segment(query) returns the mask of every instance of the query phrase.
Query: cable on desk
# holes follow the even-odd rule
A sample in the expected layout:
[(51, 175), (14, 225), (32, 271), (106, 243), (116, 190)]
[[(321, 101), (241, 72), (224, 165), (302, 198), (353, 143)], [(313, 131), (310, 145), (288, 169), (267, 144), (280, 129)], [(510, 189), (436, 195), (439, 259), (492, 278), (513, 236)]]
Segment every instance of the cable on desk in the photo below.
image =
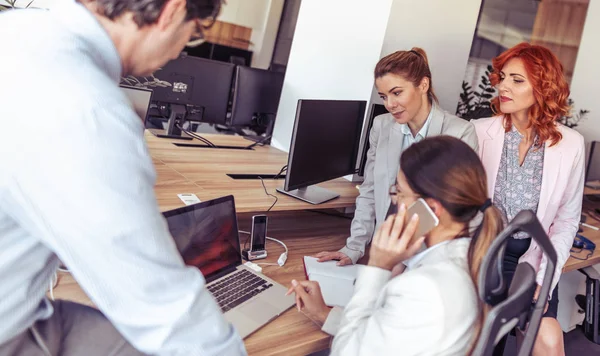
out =
[(267, 140), (271, 139), (272, 135), (268, 135), (266, 136), (260, 140), (253, 143), (245, 147), (246, 149), (250, 149), (258, 145), (264, 146), (264, 142), (269, 141)]
[(49, 291), (52, 302), (53, 301), (55, 300), (53, 292), (53, 290), (56, 286), (58, 283), (58, 276), (57, 272), (54, 272), (50, 279), (49, 286)]
[(268, 208), (266, 212), (268, 212), (274, 207), (278, 200), (277, 196), (274, 195), (269, 193), (267, 190), (262, 177), (258, 176), (258, 177), (261, 181), (261, 183), (267, 196), (271, 196), (271, 197), (275, 198), (275, 200), (272, 205)]
[[(267, 265), (282, 266), (284, 265), (286, 260), (287, 260), (288, 253), (289, 251), (287, 245), (281, 241), (277, 239), (273, 238), (267, 236), (266, 239), (269, 240), (276, 242), (280, 244), (284, 247), (285, 251), (285, 252), (281, 254), (278, 260), (278, 263), (257, 263), (255, 264), (262, 265)], [(237, 230), (241, 233), (243, 233), (249, 235), (244, 244), (244, 249), (247, 249), (247, 245), (249, 238), (250, 240), (251, 233), (243, 230)], [(279, 261), (284, 261), (282, 262)]]
[[(594, 250), (585, 249), (581, 248), (578, 249), (574, 247), (573, 246), (570, 250), (570, 257), (575, 259), (583, 261), (587, 260), (593, 255), (594, 251)], [(587, 257), (586, 255), (585, 258), (581, 258), (573, 255), (572, 253), (578, 254), (584, 251), (588, 251)]]
[(199, 135), (198, 134), (183, 128), (181, 125), (177, 124), (177, 127), (183, 132), (194, 138), (195, 138), (203, 142), (209, 146), (213, 148), (217, 148), (217, 146), (207, 139)]
[(287, 171), (287, 169), (288, 165), (284, 165), (281, 169), (273, 178), (275, 180), (279, 178), (283, 173)]

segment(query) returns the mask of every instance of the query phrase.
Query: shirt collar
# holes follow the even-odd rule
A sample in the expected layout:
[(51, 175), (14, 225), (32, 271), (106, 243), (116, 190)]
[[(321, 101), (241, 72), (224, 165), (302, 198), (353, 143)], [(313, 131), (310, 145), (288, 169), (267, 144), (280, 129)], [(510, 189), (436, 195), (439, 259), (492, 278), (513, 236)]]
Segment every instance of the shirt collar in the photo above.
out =
[(82, 5), (73, 1), (66, 1), (52, 7), (51, 12), (72, 34), (82, 42), (87, 55), (113, 80), (118, 83), (120, 80), (122, 69), (120, 56), (112, 40), (106, 31), (91, 12)]
[(419, 266), (425, 257), (429, 255), (433, 252), (439, 250), (441, 247), (446, 246), (451, 243), (456, 244), (452, 246), (462, 246), (462, 244), (470, 244), (470, 237), (464, 237), (462, 238), (457, 238), (441, 242), (435, 245), (425, 249), (420, 252), (407, 260), (403, 262), (406, 266), (407, 270), (413, 269)]
[[(420, 130), (414, 138), (421, 136), (421, 138), (425, 138), (430, 124), (433, 113), (433, 105), (424, 124)], [(412, 137), (412, 133), (408, 125), (409, 124), (400, 124), (400, 126), (401, 132), (405, 135), (411, 135)]]

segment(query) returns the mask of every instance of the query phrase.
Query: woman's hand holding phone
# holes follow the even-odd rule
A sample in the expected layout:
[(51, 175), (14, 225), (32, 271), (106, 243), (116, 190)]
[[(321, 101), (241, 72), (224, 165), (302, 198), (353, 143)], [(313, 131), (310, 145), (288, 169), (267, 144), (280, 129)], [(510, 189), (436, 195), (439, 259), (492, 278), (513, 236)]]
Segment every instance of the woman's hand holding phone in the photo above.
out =
[(375, 234), (371, 244), (370, 255), (368, 265), (384, 269), (391, 271), (396, 265), (415, 255), (422, 245), (425, 237), (413, 238), (419, 224), (419, 218), (416, 214), (409, 218), (407, 225), (405, 222), (406, 208), (405, 204), (401, 204), (397, 214), (389, 216)]

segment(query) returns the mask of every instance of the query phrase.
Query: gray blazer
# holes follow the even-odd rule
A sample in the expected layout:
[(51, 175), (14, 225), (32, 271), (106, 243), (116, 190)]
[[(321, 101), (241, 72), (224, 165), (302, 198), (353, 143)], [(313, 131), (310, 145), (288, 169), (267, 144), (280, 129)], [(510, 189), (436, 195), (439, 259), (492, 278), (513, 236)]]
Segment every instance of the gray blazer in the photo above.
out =
[[(394, 154), (394, 150), (390, 150), (391, 145), (402, 145), (403, 139), (403, 134), (392, 128), (396, 121), (390, 113), (375, 117), (369, 136), (370, 147), (367, 156), (367, 160), (365, 168), (365, 179), (359, 189), (360, 193), (356, 200), (355, 216), (351, 224), (351, 235), (347, 240), (346, 246), (339, 251), (350, 257), (354, 264), (364, 255), (366, 245), (370, 242), (375, 231), (384, 220), (390, 204), (389, 188), (395, 182), (398, 171), (400, 157)], [(459, 138), (467, 143), (476, 151), (478, 150), (478, 141), (474, 127), (472, 123), (443, 111), (434, 104), (432, 108), (433, 112), (426, 136), (448, 135)]]

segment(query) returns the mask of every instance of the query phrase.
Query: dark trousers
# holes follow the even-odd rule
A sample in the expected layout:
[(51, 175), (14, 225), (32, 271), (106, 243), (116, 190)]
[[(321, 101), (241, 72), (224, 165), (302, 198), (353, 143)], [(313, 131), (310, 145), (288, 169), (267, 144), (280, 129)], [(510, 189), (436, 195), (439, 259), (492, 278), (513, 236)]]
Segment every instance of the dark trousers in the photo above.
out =
[(108, 356), (143, 355), (128, 343), (101, 312), (93, 308), (80, 304), (64, 301), (53, 302), (54, 312), (50, 319), (38, 321), (29, 329), (5, 343), (0, 345), (0, 356), (24, 355), (31, 356), (53, 356), (57, 355), (66, 356), (84, 355), (89, 356)]

